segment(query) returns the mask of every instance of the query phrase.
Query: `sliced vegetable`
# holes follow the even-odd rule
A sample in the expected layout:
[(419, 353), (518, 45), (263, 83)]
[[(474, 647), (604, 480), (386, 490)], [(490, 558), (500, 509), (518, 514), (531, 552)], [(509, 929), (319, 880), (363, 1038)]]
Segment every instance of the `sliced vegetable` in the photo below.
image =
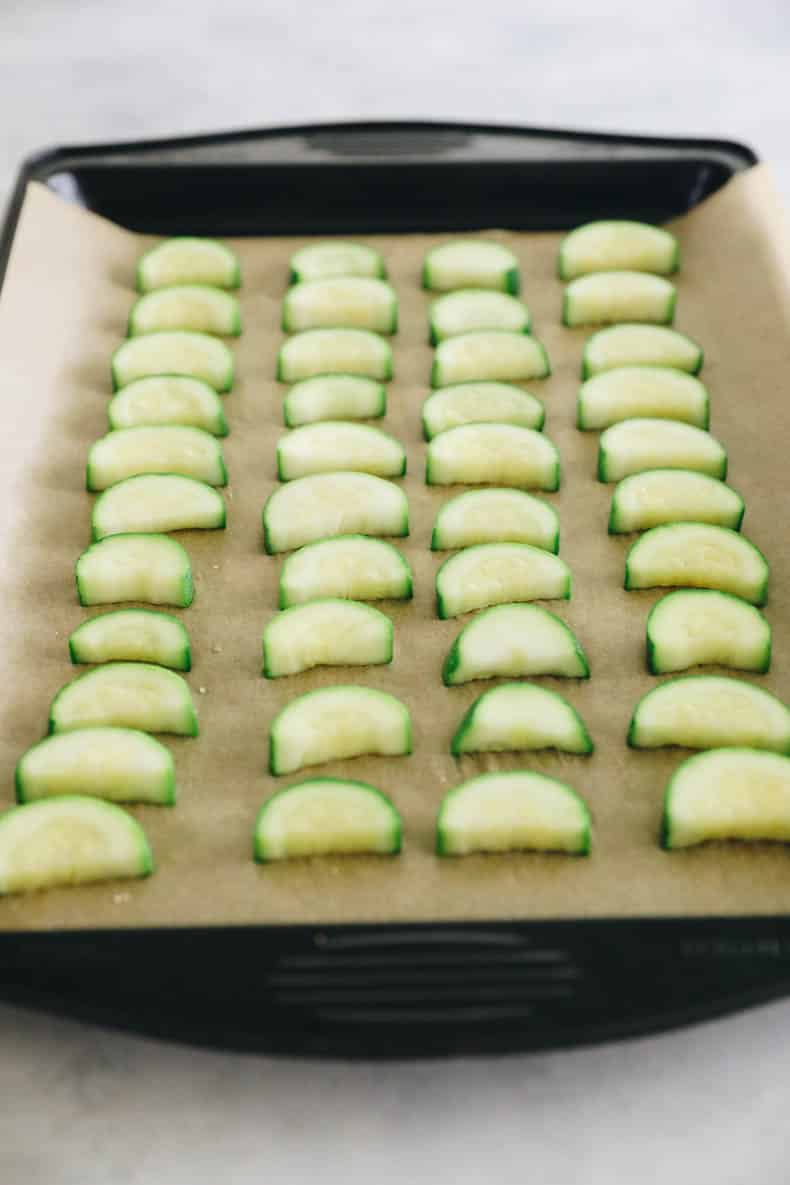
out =
[(580, 277), (571, 281), (565, 288), (562, 311), (563, 324), (571, 327), (622, 322), (671, 324), (674, 319), (677, 292), (673, 283), (661, 277), (636, 271), (606, 271)]
[(431, 250), (426, 254), (423, 265), (422, 282), (424, 288), (436, 291), (450, 291), (472, 287), (498, 290), (517, 295), (520, 285), (518, 261), (510, 250), (499, 243), (477, 239), (458, 239), (443, 244)]
[(437, 853), (442, 856), (462, 856), (472, 852), (502, 852), (526, 850), (561, 852), (576, 855), (588, 855), (591, 842), (591, 817), (586, 803), (570, 786), (556, 779), (530, 771), (518, 771), (485, 774), (471, 779), (448, 792), (442, 801), (437, 821)]
[(295, 252), (290, 259), (290, 278), (292, 283), (315, 280), (332, 276), (365, 276), (383, 278), (386, 273), (383, 258), (377, 250), (361, 244), (339, 240), (329, 240), (309, 245)]
[(386, 412), (387, 400), (385, 387), (380, 383), (361, 375), (319, 375), (295, 384), (285, 396), (283, 406), (285, 424), (289, 427), (329, 420), (353, 420), (383, 417)]
[(671, 586), (714, 589), (731, 593), (759, 606), (766, 604), (769, 566), (763, 554), (739, 533), (731, 529), (707, 524), (682, 523), (656, 527), (646, 532), (632, 545), (626, 558), (624, 588), (633, 589)]
[(589, 667), (586, 657), (574, 634), (562, 620), (547, 610), (532, 604), (507, 604), (484, 610), (460, 631), (450, 649), (443, 668), (443, 682), (449, 686), (484, 678), (552, 675), (573, 678), (589, 678)]
[(700, 472), (674, 469), (654, 469), (639, 472), (621, 480), (613, 491), (608, 530), (610, 534), (634, 532), (664, 524), (686, 521), (715, 524), (740, 530), (745, 508), (743, 500), (739, 494), (720, 480)]
[(447, 559), (440, 567), (436, 576), (437, 613), (440, 618), (453, 617), (488, 606), (537, 600), (566, 599), (571, 596), (571, 572), (563, 560), (547, 551), (521, 543), (488, 543), (468, 548)]
[(349, 374), (365, 376), (375, 380), (390, 380), (393, 376), (392, 348), (383, 338), (372, 332), (355, 329), (313, 329), (294, 335), (281, 346), (277, 362), (277, 379), (290, 383), (325, 374)]
[(620, 367), (642, 365), (669, 367), (696, 375), (701, 370), (703, 362), (703, 350), (695, 341), (673, 329), (661, 326), (638, 324), (622, 324), (598, 331), (586, 341), (582, 358), (582, 378), (587, 378), (598, 373)]
[(520, 488), (556, 491), (560, 484), (560, 460), (558, 450), (552, 441), (536, 430), (511, 425), (482, 423), (465, 425), (445, 431), (430, 441), (427, 454), (426, 481), (428, 485), (479, 484), (505, 485)]
[(471, 490), (446, 502), (437, 514), (432, 534), (431, 550), (441, 550), (459, 548), (490, 542), (522, 542), (555, 553), (559, 552), (559, 517), (554, 507), (523, 491), (510, 489)]
[(292, 608), (278, 614), (267, 624), (263, 634), (263, 674), (270, 679), (290, 675), (320, 666), (336, 667), (390, 664), (393, 653), (393, 626), (389, 618), (379, 611), (357, 601), (326, 598)]
[(494, 330), (528, 333), (531, 325), (530, 313), (526, 305), (515, 297), (505, 293), (484, 289), (462, 289), (448, 294), (433, 301), (429, 309), (429, 336), (431, 345), (435, 345), (448, 338), (473, 331)]
[(202, 332), (226, 336), (238, 336), (241, 332), (241, 316), (239, 303), (236, 297), (220, 288), (194, 284), (181, 284), (145, 294), (138, 299), (133, 306), (129, 317), (128, 334), (132, 337), (155, 332), (177, 330)]
[(0, 894), (18, 893), (63, 886), (74, 886), (91, 882), (148, 876), (154, 869), (152, 853), (143, 829), (133, 817), (114, 804), (92, 797), (72, 795), (15, 807), (0, 816)]
[(73, 794), (93, 796), (117, 802), (142, 802), (173, 806), (177, 798), (173, 756), (165, 746), (144, 732), (115, 727), (91, 727), (49, 736), (26, 751), (17, 763), (15, 778), (17, 800), (21, 803)]
[(281, 608), (329, 597), (363, 601), (386, 599), (410, 599), (414, 593), (411, 568), (402, 553), (389, 543), (359, 535), (330, 537), (305, 546), (287, 557), (282, 566), (279, 592)]
[(673, 274), (679, 268), (679, 244), (674, 235), (659, 227), (637, 221), (619, 220), (601, 220), (584, 224), (565, 236), (560, 245), (558, 260), (559, 278), (565, 280), (593, 273), (622, 269), (665, 275)]
[(763, 673), (769, 669), (771, 661), (771, 627), (761, 612), (751, 604), (728, 593), (702, 589), (671, 592), (656, 603), (647, 618), (647, 660), (650, 673), (659, 674), (685, 670), (696, 665), (712, 664)]
[(193, 577), (189, 556), (181, 544), (164, 535), (152, 534), (120, 534), (93, 544), (77, 560), (75, 573), (78, 596), (81, 606), (132, 601), (188, 607), (192, 601), (194, 593)]
[(392, 756), (406, 755), (411, 752), (411, 720), (406, 706), (393, 696), (367, 687), (348, 685), (329, 687), (307, 693), (293, 700), (275, 717), (270, 730), (270, 772), (275, 775), (293, 772), (302, 767), (369, 754)]
[(551, 372), (548, 356), (542, 343), (528, 334), (489, 330), (466, 333), (441, 342), (436, 349), (431, 374), (431, 385), (435, 388), (471, 381), (485, 380), (515, 382), (547, 377)]
[(183, 677), (160, 666), (131, 662), (110, 663), (79, 675), (59, 691), (52, 701), (49, 718), (49, 733), (57, 733), (90, 726), (112, 726), (142, 730), (148, 732), (198, 736), (198, 723), (189, 688)]
[(213, 239), (183, 236), (166, 239), (147, 252), (140, 258), (137, 269), (137, 288), (141, 293), (183, 284), (198, 284), (230, 289), (239, 288), (241, 281), (240, 266), (236, 254), (225, 245)]
[[(73, 631), (69, 639), (69, 651), (73, 664), (98, 664), (116, 661), (137, 661), (153, 663), (176, 670), (188, 671), (191, 667), (191, 654), (189, 636), (183, 624), (173, 615), (141, 609), (127, 609), (112, 612), (89, 619)], [(98, 548), (112, 546), (109, 540), (93, 547)]]
[(161, 375), (148, 377), (131, 383), (113, 397), (108, 406), (108, 421), (111, 430), (133, 428), (144, 426), (181, 425), (201, 429), (217, 436), (227, 436), (228, 429), (221, 398), (211, 386), (200, 380), (183, 376)]
[(336, 778), (315, 778), (296, 784), (278, 792), (264, 804), (257, 817), (254, 835), (254, 859), (259, 862), (318, 856), (370, 853), (384, 855), (395, 854), (400, 850), (402, 829), (401, 818), (391, 801), (383, 793), (366, 783)]
[(598, 480), (604, 482), (620, 481), (624, 477), (647, 470), (662, 469), (692, 470), (724, 481), (727, 473), (727, 450), (717, 439), (700, 428), (670, 420), (645, 418), (622, 421), (605, 430), (600, 436), (598, 460)]
[(586, 755), (593, 751), (593, 744), (583, 720), (571, 705), (559, 694), (530, 683), (511, 683), (498, 686), (484, 693), (474, 702), (461, 721), (452, 739), (451, 750), (454, 756), (475, 752), (497, 752), (554, 749), (564, 752)]
[(709, 427), (709, 395), (703, 384), (694, 376), (666, 366), (625, 366), (605, 371), (587, 380), (580, 389), (577, 407), (577, 426), (583, 430), (600, 430), (627, 419), (643, 417), (677, 420), (705, 429)]
[(423, 405), (422, 420), (425, 439), (429, 440), (443, 431), (469, 423), (481, 423), (486, 422), (509, 423), (538, 430), (542, 430), (545, 419), (545, 410), (541, 401), (530, 393), (510, 384), (494, 382), (470, 382), (443, 388), (428, 398)]
[(224, 342), (206, 333), (179, 331), (148, 333), (141, 337), (128, 339), (113, 353), (111, 367), (113, 390), (116, 391), (141, 378), (165, 375), (182, 375), (196, 378), (206, 382), (218, 392), (229, 391), (233, 385), (234, 365), (232, 352)]
[(397, 331), (398, 317), (398, 298), (393, 288), (381, 279), (357, 276), (338, 276), (299, 282), (289, 289), (283, 301), (282, 328), (285, 333), (324, 328), (350, 328), (392, 335)]
[(227, 473), (224, 461), (222, 446), (214, 436), (197, 428), (178, 426), (136, 427), (112, 432), (94, 443), (89, 452), (86, 477), (87, 490), (101, 491), (128, 478), (144, 474), (177, 474), (213, 485), (224, 486), (227, 482)]
[(270, 554), (294, 549), (330, 536), (350, 534), (405, 536), (409, 533), (408, 501), (404, 491), (391, 482), (367, 474), (340, 472), (301, 478), (279, 488), (267, 500), (263, 512), (264, 548)]
[(402, 445), (391, 435), (371, 426), (337, 421), (325, 421), (296, 428), (279, 440), (277, 447), (277, 469), (279, 480), (287, 481), (324, 472), (353, 471), (369, 473), (382, 477), (400, 477), (406, 472), (406, 454)]
[(790, 758), (772, 753), (746, 748), (727, 748), (696, 754), (682, 763), (670, 779), (665, 793), (661, 843), (666, 849), (677, 849), (713, 840), (769, 840), (784, 842), (790, 841)]
[(95, 502), (92, 515), (93, 538), (98, 540), (110, 535), (145, 532), (162, 532), (192, 529), (223, 529), (226, 524), (226, 510), (222, 495), (208, 484), (183, 476), (169, 474), (165, 475), (143, 475), (129, 478), (109, 488)]
[(629, 726), (628, 743), (631, 747), (649, 749), (670, 746), (704, 749), (737, 746), (765, 749), (790, 754), (790, 710), (781, 701), (764, 689), (742, 681), (724, 676), (697, 675), (672, 678), (647, 693), (636, 706)]

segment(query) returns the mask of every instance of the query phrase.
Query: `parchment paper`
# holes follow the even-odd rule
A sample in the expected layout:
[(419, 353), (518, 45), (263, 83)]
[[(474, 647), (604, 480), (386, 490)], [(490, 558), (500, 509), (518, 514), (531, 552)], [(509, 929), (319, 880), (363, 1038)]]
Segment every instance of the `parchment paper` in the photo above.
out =
[[(273, 379), (288, 257), (308, 239), (242, 239), (233, 243), (242, 260), (244, 335), (234, 345), (239, 380), (225, 402), (231, 433), (224, 444), (230, 477), (227, 531), (182, 534), (197, 578), (194, 605), (181, 614), (193, 639), (194, 669), (188, 678), (200, 713), (200, 738), (174, 741), (179, 796), (176, 808), (131, 807), (152, 840), (158, 867), (151, 879), (34, 894), (0, 900), (0, 929), (115, 926), (746, 913), (790, 911), (790, 850), (781, 846), (715, 846), (670, 855), (657, 846), (663, 787), (686, 752), (635, 753), (624, 742), (634, 703), (657, 682), (645, 671), (644, 621), (659, 592), (627, 593), (622, 589), (624, 557), (632, 539), (606, 535), (611, 488), (594, 480), (598, 433), (580, 433), (574, 425), (582, 345), (589, 331), (560, 327), (561, 286), (554, 271), (558, 235), (490, 232), (517, 252), (536, 333), (548, 347), (554, 375), (528, 386), (546, 401), (546, 432), (560, 447), (564, 475), (560, 494), (548, 496), (561, 512), (561, 554), (574, 572), (573, 600), (550, 605), (575, 629), (591, 660), (591, 681), (541, 680), (568, 697), (587, 722), (597, 747), (592, 759), (547, 754), (451, 758), (449, 740), (461, 715), (490, 682), (445, 689), (439, 677), (445, 653), (464, 620), (436, 620), (433, 581), (443, 555), (427, 550), (435, 513), (459, 489), (426, 488), (419, 416), (432, 360), (426, 330), (427, 295), (418, 288), (423, 252), (446, 236), (369, 237), (383, 252), (402, 307), (385, 427), (407, 446), (411, 534), (401, 545), (415, 572), (415, 600), (407, 606), (382, 603), (396, 623), (396, 656), (392, 667), (324, 671), (268, 682), (260, 674), (261, 630), (274, 611), (281, 558), (262, 553), (261, 507), (276, 484), (274, 458), (285, 388)], [(136, 259), (150, 242), (30, 186), (0, 302), (0, 350), (4, 430), (0, 433), (2, 557), (0, 765), (3, 806), (13, 802), (13, 765), (23, 750), (45, 733), (50, 698), (74, 675), (65, 643), (71, 630), (93, 612), (77, 605), (72, 565), (90, 539), (91, 496), (83, 489), (88, 445), (106, 430), (110, 354), (126, 333)], [(730, 481), (747, 500), (744, 533), (766, 552), (772, 566), (767, 614), (775, 630), (772, 672), (753, 681), (790, 699), (790, 393), (790, 300), (784, 274), (788, 259), (779, 202), (763, 167), (743, 174), (675, 226), (683, 247), (676, 326), (704, 344), (714, 432), (730, 450)], [(388, 690), (407, 702), (414, 719), (414, 755), (401, 759), (365, 758), (308, 771), (367, 779), (392, 796), (404, 818), (404, 850), (399, 858), (328, 859), (262, 867), (251, 862), (251, 834), (258, 807), (274, 790), (305, 775), (274, 779), (266, 771), (268, 723), (289, 699), (311, 688), (352, 681)], [(588, 799), (594, 816), (594, 852), (588, 860), (531, 854), (440, 860), (433, 854), (435, 815), (445, 790), (480, 771), (526, 766), (566, 779)]]

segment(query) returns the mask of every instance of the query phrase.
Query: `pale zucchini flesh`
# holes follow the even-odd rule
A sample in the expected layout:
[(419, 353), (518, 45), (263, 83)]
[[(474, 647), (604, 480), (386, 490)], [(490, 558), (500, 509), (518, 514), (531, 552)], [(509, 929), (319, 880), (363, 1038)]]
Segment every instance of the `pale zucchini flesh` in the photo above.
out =
[(651, 673), (658, 674), (682, 671), (694, 666), (715, 664), (736, 669), (764, 673), (770, 668), (772, 643), (771, 626), (761, 612), (753, 605), (728, 593), (702, 589), (689, 589), (669, 593), (656, 603), (647, 619), (647, 664)]
[(709, 395), (703, 384), (693, 375), (666, 366), (625, 366), (602, 372), (587, 380), (580, 389), (577, 406), (577, 426), (583, 430), (603, 430), (623, 420), (645, 417), (678, 420), (706, 430), (709, 426)]
[(185, 627), (176, 617), (166, 613), (140, 609), (125, 609), (91, 618), (73, 631), (69, 638), (69, 652), (73, 664), (99, 664), (116, 661), (136, 661), (152, 663), (175, 670), (188, 671), (191, 667), (191, 652), (189, 636)]
[(71, 795), (16, 806), (0, 817), (0, 895), (60, 887), (68, 887), (94, 882), (148, 876), (154, 869), (152, 852), (143, 829), (133, 817), (116, 805), (91, 796)]
[(391, 620), (382, 612), (356, 601), (327, 598), (283, 610), (267, 624), (263, 634), (263, 675), (271, 679), (296, 674), (317, 667), (371, 666), (391, 663), (393, 654), (393, 628)]
[(674, 319), (677, 292), (674, 285), (662, 277), (636, 271), (606, 271), (579, 277), (567, 284), (563, 297), (562, 324), (571, 327), (625, 322), (670, 325)]
[(643, 418), (622, 421), (603, 431), (599, 441), (598, 466), (598, 481), (613, 482), (645, 470), (666, 469), (693, 470), (723, 481), (727, 474), (727, 451), (721, 442), (704, 430), (685, 423), (662, 419)]
[(197, 428), (180, 426), (147, 426), (121, 429), (110, 433), (93, 444), (89, 452), (86, 474), (86, 486), (89, 491), (100, 492), (128, 478), (146, 474), (175, 474), (216, 486), (228, 484), (222, 446), (214, 435)]
[(706, 588), (731, 593), (755, 605), (763, 606), (767, 598), (769, 566), (763, 554), (749, 541), (734, 530), (708, 524), (682, 523), (651, 528), (633, 544), (626, 557), (624, 588), (629, 589), (669, 587)]
[(386, 389), (381, 383), (363, 376), (362, 375), (319, 375), (294, 384), (284, 398), (283, 411), (286, 426), (293, 428), (306, 424), (324, 421), (355, 420), (383, 417), (386, 413), (387, 403)]
[(337, 276), (356, 276), (384, 278), (386, 274), (384, 260), (377, 250), (362, 244), (340, 240), (328, 240), (309, 245), (295, 252), (290, 259), (290, 279), (292, 283), (322, 279)]
[(219, 392), (229, 391), (233, 385), (234, 371), (233, 354), (227, 345), (215, 337), (205, 333), (181, 331), (165, 331), (128, 339), (113, 353), (111, 365), (111, 375), (114, 392), (141, 378), (163, 375), (182, 375), (202, 380)]
[(423, 434), (427, 441), (444, 431), (470, 423), (508, 423), (541, 431), (545, 421), (545, 409), (542, 402), (533, 394), (511, 384), (481, 381), (458, 384), (438, 390), (425, 401), (422, 412)]
[(226, 524), (226, 510), (222, 495), (210, 485), (184, 476), (169, 474), (165, 475), (143, 475), (129, 478), (111, 487), (99, 496), (94, 505), (92, 516), (93, 537), (97, 540), (117, 534), (162, 532), (196, 529), (223, 529)]
[(257, 817), (254, 836), (254, 859), (261, 862), (320, 856), (358, 854), (392, 855), (400, 851), (402, 828), (400, 816), (391, 801), (375, 788), (363, 782), (330, 778), (313, 778), (279, 791), (265, 803)]
[(436, 349), (431, 372), (431, 386), (437, 388), (469, 381), (489, 381), (518, 382), (550, 376), (551, 370), (548, 356), (542, 343), (528, 334), (489, 330), (465, 333), (441, 342)]
[(493, 543), (479, 545), (462, 550), (441, 564), (436, 576), (437, 615), (441, 618), (449, 618), (497, 604), (570, 598), (572, 583), (570, 569), (559, 557), (545, 550), (521, 543)]
[(578, 276), (623, 269), (668, 276), (679, 268), (679, 244), (675, 236), (664, 229), (653, 225), (631, 220), (599, 220), (584, 224), (567, 234), (561, 242), (558, 255), (558, 273), (560, 279), (571, 280)]
[(507, 604), (484, 610), (459, 632), (449, 651), (443, 669), (443, 681), (447, 686), (465, 683), (477, 679), (550, 675), (572, 678), (589, 678), (589, 665), (580, 644), (565, 622), (549, 611), (532, 604)]
[(140, 296), (133, 306), (129, 316), (128, 335), (132, 337), (157, 332), (179, 330), (201, 332), (224, 336), (238, 336), (241, 332), (241, 315), (238, 299), (230, 293), (219, 288), (192, 284), (164, 288)]
[(132, 601), (186, 607), (191, 604), (194, 593), (193, 575), (188, 554), (180, 544), (164, 535), (150, 534), (118, 534), (93, 544), (77, 560), (75, 574), (79, 603), (84, 606)]
[(271, 773), (277, 775), (293, 772), (303, 767), (365, 755), (402, 756), (411, 753), (411, 720), (408, 710), (402, 702), (390, 694), (362, 686), (349, 685), (330, 687), (307, 693), (291, 701), (273, 720), (270, 730), (269, 763)]
[(381, 279), (356, 276), (340, 276), (299, 282), (290, 288), (283, 301), (282, 328), (285, 333), (301, 332), (306, 330), (346, 328), (370, 331), (385, 334), (395, 334), (398, 324), (398, 298), (393, 288)]
[(735, 746), (765, 749), (785, 754), (790, 753), (790, 709), (772, 694), (758, 686), (725, 676), (693, 675), (672, 678), (646, 694), (635, 707), (628, 731), (628, 743), (631, 747), (649, 749), (670, 746), (704, 749)]
[(159, 666), (141, 663), (121, 662), (107, 664), (80, 675), (62, 688), (52, 700), (49, 717), (49, 733), (58, 733), (91, 726), (111, 726), (136, 729), (148, 732), (193, 736), (198, 735), (198, 722), (189, 688), (182, 676)]
[(430, 441), (427, 452), (426, 481), (428, 485), (473, 484), (503, 485), (521, 489), (556, 491), (560, 484), (560, 460), (558, 451), (554, 443), (538, 431), (513, 425), (484, 423), (464, 425), (445, 431)]
[(232, 250), (225, 245), (213, 239), (182, 236), (164, 240), (143, 255), (138, 262), (137, 273), (137, 289), (142, 293), (184, 284), (196, 284), (228, 289), (238, 288), (242, 280), (238, 258)]
[(678, 849), (710, 841), (729, 840), (790, 842), (790, 758), (773, 753), (747, 748), (725, 748), (696, 754), (682, 763), (670, 779), (665, 793), (661, 840), (666, 849)]
[(159, 375), (141, 379), (127, 385), (113, 397), (108, 406), (108, 423), (111, 430), (151, 426), (182, 425), (204, 430), (216, 436), (228, 435), (228, 427), (221, 398), (210, 385), (200, 380), (183, 376)]
[(570, 786), (556, 779), (530, 771), (517, 771), (483, 774), (454, 788), (442, 800), (437, 821), (437, 853), (442, 856), (461, 856), (474, 852), (542, 851), (581, 855), (589, 854), (591, 842), (591, 817), (586, 803)]
[(629, 533), (667, 524), (687, 521), (713, 524), (740, 530), (745, 509), (743, 500), (737, 492), (714, 477), (694, 471), (670, 469), (655, 469), (642, 471), (622, 479), (613, 490), (608, 529), (610, 534)]
[(625, 366), (651, 366), (670, 367), (695, 375), (701, 370), (703, 362), (703, 350), (695, 341), (673, 329), (663, 326), (639, 324), (621, 324), (598, 331), (587, 340), (582, 355), (582, 378), (586, 379), (598, 373)]
[(593, 751), (593, 744), (583, 720), (573, 707), (559, 694), (530, 683), (511, 683), (501, 685), (483, 693), (472, 705), (459, 724), (451, 743), (451, 751), (456, 757), (467, 753), (525, 751), (552, 749), (573, 754), (588, 755)]
[(448, 501), (438, 512), (432, 533), (431, 550), (457, 549), (490, 542), (519, 542), (542, 548), (556, 554), (559, 550), (559, 517), (554, 507), (521, 490), (503, 488), (468, 491)]
[(285, 608), (329, 597), (362, 601), (387, 599), (408, 600), (413, 596), (413, 580), (410, 565), (399, 550), (384, 541), (359, 535), (331, 537), (305, 546), (288, 556), (283, 563), (279, 589), (280, 608)]
[(422, 273), (422, 283), (424, 288), (435, 291), (450, 291), (469, 288), (493, 289), (516, 295), (519, 291), (520, 283), (518, 260), (509, 249), (495, 242), (477, 239), (459, 239), (447, 242), (429, 251), (425, 256)]
[(372, 426), (338, 421), (326, 421), (296, 428), (278, 441), (276, 453), (278, 478), (283, 482), (325, 472), (351, 471), (368, 473), (381, 477), (399, 477), (405, 475), (407, 462), (404, 448), (394, 437)]
[(387, 381), (393, 377), (392, 349), (384, 338), (372, 332), (354, 329), (314, 329), (295, 334), (282, 345), (278, 354), (276, 376), (280, 381), (292, 383), (323, 374), (348, 374), (359, 375), (380, 381)]
[(173, 756), (164, 745), (144, 732), (124, 728), (91, 727), (49, 736), (26, 751), (18, 761), (15, 773), (16, 798), (19, 803), (74, 794), (91, 796), (117, 802), (139, 802), (162, 805), (174, 805), (177, 796)]
[(515, 297), (506, 293), (483, 289), (464, 289), (452, 292), (433, 301), (429, 309), (429, 340), (433, 346), (448, 338), (471, 332), (483, 330), (500, 330), (525, 333), (530, 332), (531, 318), (527, 306)]
[(269, 496), (263, 511), (264, 548), (270, 554), (291, 550), (331, 536), (354, 534), (405, 537), (409, 532), (408, 500), (403, 490), (390, 481), (366, 474), (338, 472), (298, 479), (283, 486)]

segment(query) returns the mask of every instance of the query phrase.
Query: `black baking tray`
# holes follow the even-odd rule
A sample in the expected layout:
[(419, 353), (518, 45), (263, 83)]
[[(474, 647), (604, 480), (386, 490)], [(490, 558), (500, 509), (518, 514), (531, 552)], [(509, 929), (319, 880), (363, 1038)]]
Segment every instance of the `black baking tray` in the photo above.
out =
[[(385, 1058), (516, 1051), (570, 1045), (640, 1034), (716, 1015), (790, 991), (790, 915), (774, 916), (321, 926), (241, 926), (0, 934), (0, 997), (17, 1003), (192, 1043), (287, 1054)], [(527, 230), (568, 228), (590, 218), (628, 216), (658, 222), (685, 212), (757, 160), (751, 149), (731, 141), (656, 138), (454, 123), (388, 122), (298, 126), (156, 141), (51, 149), (31, 159), (21, 169), (0, 236), (0, 281), (4, 272), (27, 182), (36, 179), (60, 195), (129, 228), (142, 232), (236, 235), (450, 231), (496, 226)]]

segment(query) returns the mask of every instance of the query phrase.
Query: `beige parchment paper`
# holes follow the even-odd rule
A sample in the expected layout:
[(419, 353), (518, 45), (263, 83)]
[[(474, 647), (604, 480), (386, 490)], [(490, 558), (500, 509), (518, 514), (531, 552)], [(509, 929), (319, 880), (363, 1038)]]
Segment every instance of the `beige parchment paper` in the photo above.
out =
[[(717, 846), (669, 855), (657, 846), (663, 787), (685, 751), (633, 752), (624, 743), (631, 710), (656, 681), (644, 669), (644, 621), (659, 592), (626, 593), (622, 588), (624, 558), (631, 540), (606, 535), (611, 488), (595, 481), (597, 435), (574, 428), (581, 350), (588, 332), (560, 326), (561, 286), (554, 273), (558, 234), (491, 232), (517, 252), (525, 296), (554, 366), (550, 380), (528, 384), (547, 404), (546, 432), (561, 449), (562, 491), (549, 497), (561, 515), (561, 554), (574, 572), (573, 599), (551, 605), (577, 633), (591, 660), (590, 681), (542, 680), (568, 697), (587, 722), (597, 747), (589, 760), (552, 753), (451, 758), (448, 743), (461, 715), (490, 682), (444, 689), (439, 676), (447, 649), (463, 622), (435, 619), (433, 579), (443, 555), (428, 551), (434, 514), (458, 489), (426, 488), (420, 417), (431, 361), (426, 329), (427, 296), (418, 286), (423, 253), (446, 235), (373, 236), (366, 240), (383, 251), (402, 309), (385, 427), (407, 446), (411, 535), (400, 544), (414, 570), (416, 595), (410, 605), (381, 604), (395, 621), (396, 655), (391, 667), (310, 673), (270, 682), (260, 676), (261, 629), (275, 610), (280, 559), (262, 551), (261, 507), (276, 485), (274, 450), (282, 425), (283, 386), (273, 380), (288, 257), (306, 239), (260, 238), (233, 242), (242, 259), (244, 335), (235, 344), (238, 380), (227, 398), (228, 526), (226, 532), (183, 532), (197, 580), (194, 605), (181, 613), (192, 637), (194, 666), (188, 678), (201, 718), (198, 740), (165, 739), (175, 752), (179, 796), (176, 808), (134, 807), (153, 844), (158, 870), (150, 879), (42, 893), (0, 900), (0, 929), (749, 913), (790, 911), (790, 850), (781, 846)], [(106, 431), (110, 354), (125, 335), (136, 259), (153, 240), (129, 233), (32, 185), (28, 191), (0, 303), (0, 377), (4, 423), (0, 432), (0, 529), (3, 533), (0, 627), (0, 807), (13, 804), (13, 763), (45, 730), (51, 697), (77, 672), (68, 659), (67, 635), (92, 612), (77, 604), (72, 566), (90, 539), (91, 496), (83, 488), (88, 445)], [(746, 498), (745, 534), (766, 552), (772, 567), (767, 614), (775, 630), (772, 672), (753, 680), (790, 699), (790, 300), (784, 274), (788, 258), (779, 202), (764, 167), (744, 173), (674, 226), (683, 251), (676, 324), (704, 344), (714, 432), (730, 450), (730, 481)], [(322, 859), (260, 868), (251, 860), (251, 834), (258, 807), (274, 790), (305, 775), (273, 779), (266, 769), (268, 724), (287, 700), (314, 687), (355, 682), (388, 690), (406, 701), (414, 719), (414, 754), (402, 759), (363, 758), (310, 771), (366, 779), (390, 794), (404, 817), (404, 849), (399, 858)], [(444, 791), (478, 772), (525, 766), (564, 778), (587, 798), (594, 816), (594, 853), (586, 860), (532, 854), (440, 860), (433, 854), (435, 816)]]

